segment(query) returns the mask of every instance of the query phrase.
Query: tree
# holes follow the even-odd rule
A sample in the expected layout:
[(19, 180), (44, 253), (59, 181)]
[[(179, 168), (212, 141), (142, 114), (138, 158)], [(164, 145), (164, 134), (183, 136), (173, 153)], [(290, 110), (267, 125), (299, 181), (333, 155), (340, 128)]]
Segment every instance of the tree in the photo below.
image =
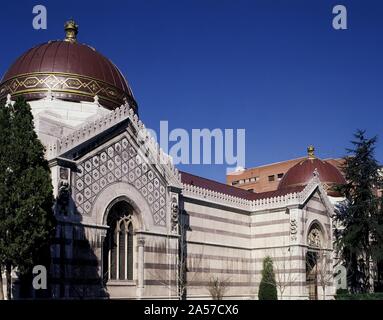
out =
[[(179, 210), (178, 223), (178, 231), (179, 235), (178, 244), (178, 253), (177, 260), (173, 262), (177, 265), (175, 276), (176, 280), (176, 285), (173, 285), (169, 280), (169, 275), (161, 270), (152, 271), (148, 270), (147, 272), (153, 276), (160, 283), (178, 296), (180, 300), (186, 300), (187, 296), (187, 291), (193, 281), (202, 280), (202, 273), (197, 271), (201, 266), (204, 259), (203, 252), (197, 258), (189, 257), (188, 254), (188, 232), (190, 228), (189, 216), (185, 210), (177, 208)], [(164, 255), (158, 257), (159, 261), (165, 263), (167, 257)], [(203, 246), (201, 250), (205, 250)], [(192, 273), (191, 270), (195, 270)]]
[(6, 178), (8, 174), (9, 155), (10, 139), (10, 110), (4, 106), (0, 106), (0, 211), (0, 276), (0, 300), (4, 300), (3, 287), (3, 267), (5, 264), (5, 253), (1, 249), (3, 246), (3, 236), (6, 230), (3, 227), (2, 221), (5, 214), (3, 208), (5, 208), (7, 203), (6, 198), (7, 189), (6, 186)]
[(334, 281), (334, 277), (332, 267), (332, 260), (330, 256), (330, 253), (323, 251), (325, 250), (320, 250), (318, 256), (319, 264), (316, 270), (317, 270), (318, 280), (319, 285), (322, 287), (323, 300), (327, 299), (326, 298), (326, 289), (329, 284), (333, 281)]
[(322, 289), (322, 297), (324, 301), (326, 298), (326, 289), (329, 285), (334, 279), (334, 276), (332, 270), (332, 261), (330, 252), (326, 252), (326, 250), (320, 249), (316, 252), (313, 252), (306, 261), (307, 267), (314, 272), (317, 283)]
[[(290, 248), (280, 248), (281, 255), (280, 253), (281, 259), (274, 259), (273, 267), (275, 271), (276, 277), (276, 285), (279, 290), (279, 299), (282, 300), (287, 287), (291, 287), (298, 279), (298, 274), (293, 268), (294, 264), (291, 250)], [(274, 256), (278, 256), (275, 254), (274, 252)]]
[(1, 270), (5, 269), (7, 285), (7, 298), (11, 299), (11, 271), (15, 270), (22, 275), (28, 273), (39, 258), (42, 248), (47, 248), (47, 244), (53, 235), (54, 226), (52, 185), (49, 166), (47, 161), (44, 157), (44, 148), (34, 131), (33, 118), (30, 107), (23, 98), (18, 98), (14, 104), (0, 105), (0, 169), (1, 173), (0, 186), (0, 259)]
[(336, 241), (336, 246), (341, 258), (345, 261), (345, 265), (348, 272), (348, 279), (350, 288), (352, 293), (363, 292), (369, 292), (371, 289), (371, 268), (373, 261), (382, 255), (382, 251), (381, 244), (383, 239), (382, 232), (382, 215), (380, 211), (380, 200), (375, 190), (382, 187), (382, 179), (379, 173), (379, 166), (374, 156), (375, 145), (377, 140), (376, 136), (369, 139), (365, 137), (365, 131), (359, 130), (354, 134), (353, 149), (347, 149), (349, 156), (344, 157), (344, 164), (342, 168), (347, 183), (336, 187), (347, 199), (337, 206), (335, 219), (337, 226), (335, 233)]
[(229, 279), (225, 278), (221, 279), (217, 276), (211, 276), (208, 283), (208, 290), (210, 295), (213, 300), (222, 300), (228, 288), (229, 283)]
[(272, 259), (268, 256), (263, 260), (263, 264), (262, 277), (259, 288), (258, 296), (259, 300), (276, 300), (278, 299), (277, 294), (277, 292), (275, 276), (273, 268), (273, 263)]

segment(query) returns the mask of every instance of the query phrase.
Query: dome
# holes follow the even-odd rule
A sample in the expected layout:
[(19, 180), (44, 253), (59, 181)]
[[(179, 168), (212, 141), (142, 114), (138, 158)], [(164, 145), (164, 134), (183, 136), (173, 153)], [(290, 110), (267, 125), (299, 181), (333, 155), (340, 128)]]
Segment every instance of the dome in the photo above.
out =
[(3, 77), (0, 83), (0, 100), (3, 100), (9, 93), (13, 97), (24, 95), (28, 101), (46, 97), (49, 91), (54, 98), (77, 102), (82, 101), (94, 101), (94, 96), (98, 96), (100, 104), (109, 109), (113, 109), (127, 102), (136, 110), (137, 105), (127, 81), (116, 66), (107, 58), (88, 45), (77, 42), (76, 37), (79, 28), (74, 21), (68, 21), (65, 25), (66, 36), (65, 40), (51, 41), (35, 46), (24, 53), (13, 63)]
[(311, 145), (308, 149), (308, 157), (298, 163), (288, 170), (278, 185), (278, 189), (284, 189), (293, 187), (304, 186), (312, 179), (314, 171), (318, 172), (320, 181), (329, 187), (333, 185), (346, 183), (345, 179), (340, 171), (335, 166), (324, 160), (320, 160), (314, 156), (314, 149)]

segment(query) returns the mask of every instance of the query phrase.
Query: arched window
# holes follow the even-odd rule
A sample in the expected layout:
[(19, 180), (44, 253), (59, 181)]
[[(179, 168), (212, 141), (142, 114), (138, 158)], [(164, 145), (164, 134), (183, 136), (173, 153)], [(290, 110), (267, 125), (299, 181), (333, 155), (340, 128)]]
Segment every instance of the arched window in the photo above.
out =
[(132, 209), (130, 205), (124, 201), (120, 201), (113, 205), (110, 210), (107, 219), (107, 223), (109, 227), (104, 243), (104, 280), (133, 280), (133, 234)]
[(319, 225), (315, 223), (315, 224), (312, 225), (308, 233), (307, 239), (307, 243), (309, 247), (321, 249), (323, 245), (323, 234), (321, 229)]

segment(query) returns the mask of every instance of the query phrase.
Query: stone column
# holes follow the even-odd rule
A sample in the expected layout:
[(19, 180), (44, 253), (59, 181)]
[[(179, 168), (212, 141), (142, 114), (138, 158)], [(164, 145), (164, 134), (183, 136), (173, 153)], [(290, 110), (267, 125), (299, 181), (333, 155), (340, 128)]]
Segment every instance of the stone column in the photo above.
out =
[(292, 257), (296, 257), (291, 265), (291, 268), (301, 270), (299, 273), (293, 275), (294, 277), (294, 282), (301, 284), (298, 286), (291, 286), (289, 290), (293, 299), (303, 299), (307, 296), (306, 279), (306, 273), (304, 270), (306, 269), (305, 252), (304, 247), (305, 243), (303, 235), (304, 235), (304, 223), (305, 215), (302, 209), (296, 208), (298, 207), (294, 207), (289, 209), (290, 217), (290, 223), (289, 227), (290, 235), (290, 254)]
[[(99, 252), (99, 256), (97, 257), (99, 264), (99, 274), (102, 284), (104, 281), (104, 276), (107, 271), (108, 271), (108, 279), (106, 279), (106, 283), (109, 279), (109, 270), (104, 270), (104, 268), (106, 261), (104, 261), (104, 254), (105, 256), (106, 252), (104, 252), (104, 241), (106, 241), (107, 231), (107, 229), (101, 229), (99, 236), (100, 246)], [(109, 262), (108, 260), (107, 265), (109, 268)], [(106, 259), (108, 259), (108, 256), (106, 256)]]
[(144, 289), (144, 250), (145, 240), (143, 237), (139, 237), (138, 240), (138, 288), (142, 289), (143, 287)]

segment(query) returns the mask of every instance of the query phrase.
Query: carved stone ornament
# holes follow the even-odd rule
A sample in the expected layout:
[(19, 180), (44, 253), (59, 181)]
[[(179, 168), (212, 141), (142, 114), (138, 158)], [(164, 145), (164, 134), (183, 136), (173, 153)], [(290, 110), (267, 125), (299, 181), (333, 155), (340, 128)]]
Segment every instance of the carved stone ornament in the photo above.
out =
[(122, 182), (127, 183), (134, 187), (147, 201), (150, 207), (153, 220), (155, 225), (166, 226), (166, 187), (158, 172), (152, 168), (127, 137), (123, 136), (119, 140), (104, 146), (98, 154), (94, 154), (84, 159), (78, 164), (76, 173), (73, 178), (73, 198), (75, 202), (77, 213), (84, 215), (91, 215), (93, 206), (96, 198), (101, 192), (109, 186), (117, 182)]
[(172, 231), (175, 232), (177, 231), (178, 220), (178, 216), (179, 210), (178, 201), (176, 196), (174, 196), (172, 197), (171, 206), (171, 215)]
[(322, 244), (322, 232), (316, 227), (315, 227), (310, 230), (310, 231), (307, 238), (307, 242), (310, 247), (319, 248), (321, 248)]
[(294, 218), (293, 217), (290, 221), (290, 228), (291, 240), (296, 240), (297, 237), (296, 237), (298, 225), (297, 227), (297, 220)]
[(58, 213), (66, 215), (68, 207), (71, 193), (70, 187), (68, 181), (64, 180), (61, 180), (59, 184), (57, 202)]

